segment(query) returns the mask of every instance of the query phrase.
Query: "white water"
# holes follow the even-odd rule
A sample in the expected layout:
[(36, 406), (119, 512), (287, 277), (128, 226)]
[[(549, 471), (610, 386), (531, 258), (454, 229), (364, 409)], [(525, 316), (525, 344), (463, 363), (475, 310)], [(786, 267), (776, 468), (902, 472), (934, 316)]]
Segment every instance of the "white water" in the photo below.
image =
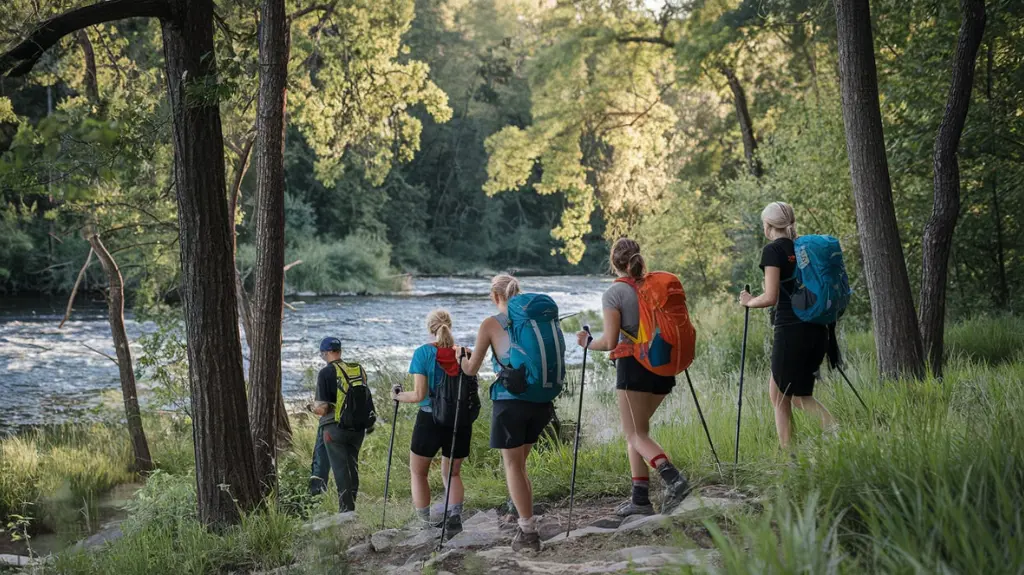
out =
[[(120, 389), (116, 364), (88, 347), (114, 355), (105, 307), (94, 304), (77, 306), (72, 320), (59, 330), (63, 302), (5, 302), (0, 303), (0, 430), (23, 425), (61, 422), (85, 416), (85, 412), (99, 404), (103, 391)], [(321, 337), (334, 336), (341, 338), (346, 356), (368, 364), (384, 364), (404, 369), (415, 347), (428, 341), (424, 320), (430, 310), (440, 307), (448, 309), (454, 317), (454, 333), (459, 344), (472, 345), (478, 325), (495, 311), (487, 296), (489, 284), (486, 280), (455, 278), (416, 279), (410, 292), (395, 295), (292, 298), (288, 300), (297, 310), (284, 312), (282, 357), (284, 395), (294, 397), (308, 393), (303, 384), (304, 371), (321, 366), (317, 347)], [(570, 276), (521, 278), (524, 291), (547, 293), (555, 299), (563, 315), (585, 310), (599, 310), (601, 294), (611, 280), (607, 278)], [(132, 342), (155, 326), (136, 322), (129, 317), (126, 325)], [(579, 362), (579, 347), (567, 344), (568, 362)], [(135, 359), (141, 351), (133, 344)]]

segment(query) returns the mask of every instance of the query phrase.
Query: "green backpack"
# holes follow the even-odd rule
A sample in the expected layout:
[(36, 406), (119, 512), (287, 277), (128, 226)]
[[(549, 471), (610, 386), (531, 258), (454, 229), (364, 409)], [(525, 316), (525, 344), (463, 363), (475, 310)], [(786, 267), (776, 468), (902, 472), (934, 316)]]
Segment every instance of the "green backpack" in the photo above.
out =
[(339, 361), (334, 363), (338, 378), (337, 395), (335, 405), (335, 421), (342, 429), (360, 431), (372, 428), (376, 421), (376, 415), (372, 395), (368, 386), (365, 370), (358, 364)]

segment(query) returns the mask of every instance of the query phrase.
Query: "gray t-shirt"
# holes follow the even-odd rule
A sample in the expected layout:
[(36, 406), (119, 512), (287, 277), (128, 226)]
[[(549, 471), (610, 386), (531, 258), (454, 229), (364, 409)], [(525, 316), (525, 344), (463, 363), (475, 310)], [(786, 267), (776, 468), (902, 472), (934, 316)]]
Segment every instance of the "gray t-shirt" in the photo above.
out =
[[(602, 302), (603, 308), (609, 308), (618, 310), (621, 317), (621, 329), (631, 336), (636, 337), (639, 327), (639, 304), (635, 290), (631, 285), (621, 282), (616, 282), (602, 295)], [(626, 341), (625, 337), (620, 333), (619, 341)]]

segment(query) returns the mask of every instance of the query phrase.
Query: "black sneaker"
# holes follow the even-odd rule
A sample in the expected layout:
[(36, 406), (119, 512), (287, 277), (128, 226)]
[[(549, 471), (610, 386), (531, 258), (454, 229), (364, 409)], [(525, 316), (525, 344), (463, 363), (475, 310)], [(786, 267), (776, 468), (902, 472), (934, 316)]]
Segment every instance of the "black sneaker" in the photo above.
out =
[(628, 499), (615, 508), (615, 514), (620, 517), (629, 517), (635, 515), (642, 515), (647, 516), (656, 514), (653, 505), (649, 503), (645, 505), (639, 505), (633, 502), (632, 499)]
[(541, 551), (541, 542), (538, 532), (526, 533), (521, 528), (517, 527), (516, 531), (511, 544), (513, 550), (519, 552), (527, 549), (531, 549), (536, 552)]
[[(445, 539), (446, 541), (451, 539), (463, 531), (463, 527), (462, 520), (460, 515), (449, 515), (445, 529)], [(443, 518), (435, 524), (434, 527), (441, 528), (445, 522)]]
[(661, 514), (667, 515), (676, 509), (691, 492), (691, 488), (687, 480), (680, 475), (678, 480), (666, 486), (661, 508)]

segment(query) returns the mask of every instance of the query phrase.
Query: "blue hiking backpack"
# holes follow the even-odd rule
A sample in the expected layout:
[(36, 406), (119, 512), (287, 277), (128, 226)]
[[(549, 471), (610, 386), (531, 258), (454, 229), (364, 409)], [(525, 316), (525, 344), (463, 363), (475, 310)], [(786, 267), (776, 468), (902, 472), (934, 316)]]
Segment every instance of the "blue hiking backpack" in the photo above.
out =
[(790, 295), (795, 315), (804, 322), (828, 325), (836, 322), (847, 306), (852, 292), (843, 259), (842, 251), (838, 239), (827, 235), (807, 235), (798, 237), (794, 243), (796, 259), (796, 265), (793, 276), (795, 288)]
[(505, 328), (510, 340), (509, 365), (502, 365), (491, 399), (518, 399), (538, 403), (550, 402), (561, 393), (565, 377), (564, 338), (559, 321), (558, 305), (548, 296), (541, 294), (520, 294), (508, 300), (508, 321)]

